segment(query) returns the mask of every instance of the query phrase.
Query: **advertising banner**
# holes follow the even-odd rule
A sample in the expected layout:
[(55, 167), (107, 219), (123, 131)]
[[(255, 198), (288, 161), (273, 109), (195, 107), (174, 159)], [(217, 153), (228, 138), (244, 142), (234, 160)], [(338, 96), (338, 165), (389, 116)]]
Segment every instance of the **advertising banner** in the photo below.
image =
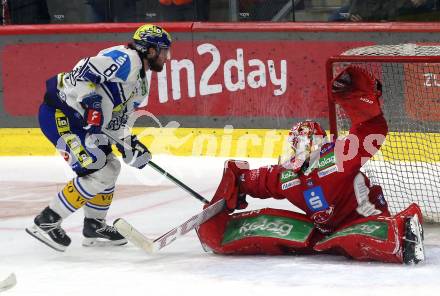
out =
[[(325, 62), (328, 55), (335, 55), (346, 49), (366, 44), (357, 42), (305, 42), (272, 40), (252, 41), (207, 40), (202, 42), (176, 41), (173, 46), (172, 57), (161, 73), (147, 72), (150, 91), (143, 105), (145, 109), (157, 116), (226, 116), (241, 117), (322, 118), (326, 117), (327, 109)], [(56, 43), (33, 43), (6, 45), (1, 52), (4, 111), (11, 116), (35, 116), (44, 94), (45, 80), (59, 72), (69, 72), (81, 58), (95, 55), (102, 49), (119, 44), (115, 42), (60, 42)]]

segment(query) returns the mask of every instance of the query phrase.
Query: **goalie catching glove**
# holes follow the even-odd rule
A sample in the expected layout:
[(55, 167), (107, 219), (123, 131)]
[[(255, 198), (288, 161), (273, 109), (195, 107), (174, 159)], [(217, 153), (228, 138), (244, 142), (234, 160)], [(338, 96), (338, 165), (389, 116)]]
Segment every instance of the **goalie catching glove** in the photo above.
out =
[(148, 163), (151, 159), (151, 154), (147, 147), (138, 140), (136, 136), (131, 135), (122, 140), (126, 143), (131, 147), (131, 150), (126, 148), (119, 144), (116, 144), (117, 148), (122, 155), (125, 163), (133, 167), (140, 169), (144, 168)]
[(366, 70), (357, 66), (347, 66), (332, 82), (332, 98), (336, 103), (340, 104), (351, 120), (353, 125), (363, 122), (382, 114), (381, 105), (379, 99), (382, 94), (382, 84)]

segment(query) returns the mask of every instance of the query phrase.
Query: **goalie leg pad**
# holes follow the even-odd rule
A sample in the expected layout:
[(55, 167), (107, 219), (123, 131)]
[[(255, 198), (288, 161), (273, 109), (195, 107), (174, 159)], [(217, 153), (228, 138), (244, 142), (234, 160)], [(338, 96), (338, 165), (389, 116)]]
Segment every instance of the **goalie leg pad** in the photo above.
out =
[(378, 261), (382, 262), (416, 264), (425, 259), (423, 243), (423, 228), (421, 222), (423, 220), (421, 211), (417, 204), (412, 204), (408, 208), (392, 217), (378, 216), (359, 219), (339, 229), (332, 234), (319, 241), (314, 247), (314, 250), (321, 252), (326, 251), (335, 251), (357, 260), (366, 261)]
[(306, 253), (312, 251), (309, 247), (309, 242), (314, 233), (314, 227), (312, 222), (304, 215), (289, 211), (265, 208), (264, 209), (228, 215), (224, 213), (215, 217), (201, 226), (199, 232), (201, 240), (205, 243), (215, 252), (221, 254), (241, 254), (252, 255), (256, 254), (277, 255), (297, 253)]
[(199, 238), (202, 244), (204, 244), (215, 253), (223, 253), (221, 243), (226, 226), (230, 218), (230, 215), (228, 215), (228, 210), (224, 208), (224, 210), (203, 224), (199, 227), (198, 232)]
[(315, 244), (314, 250), (321, 252), (330, 252), (342, 254), (359, 261), (376, 261), (398, 263), (402, 263), (402, 257), (400, 240), (399, 235), (399, 221), (391, 217), (386, 217), (380, 216), (378, 217), (370, 217), (357, 220), (339, 229), (330, 235), (327, 236)]

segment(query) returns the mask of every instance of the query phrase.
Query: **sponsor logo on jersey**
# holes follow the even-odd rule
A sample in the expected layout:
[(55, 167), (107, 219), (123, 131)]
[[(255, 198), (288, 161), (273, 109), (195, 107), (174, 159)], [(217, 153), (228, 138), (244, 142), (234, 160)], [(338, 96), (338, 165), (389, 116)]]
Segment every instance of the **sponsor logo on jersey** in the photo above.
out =
[(88, 123), (92, 125), (99, 126), (101, 121), (101, 112), (97, 110), (90, 109), (89, 111), (88, 118)]
[(298, 175), (291, 170), (286, 170), (281, 173), (280, 180), (281, 183), (284, 183), (288, 181), (292, 180), (299, 177), (298, 176)]
[(361, 96), (360, 101), (363, 101), (369, 104), (373, 104), (373, 101), (368, 98), (364, 97), (362, 97)]
[(384, 206), (386, 205), (386, 201), (383, 195), (384, 194), (379, 194), (377, 197), (377, 199), (380, 205)]
[(64, 128), (69, 127), (69, 123), (68, 122), (67, 117), (63, 116), (65, 117), (60, 117), (56, 118), (57, 126), (60, 129), (66, 129)]
[(314, 212), (326, 210), (329, 208), (328, 202), (327, 202), (321, 187), (317, 186), (303, 192), (303, 195), (307, 206), (310, 210)]
[(141, 94), (142, 96), (146, 96), (148, 92), (147, 87), (146, 81), (144, 80), (142, 80), (141, 83)]
[(313, 179), (307, 179), (306, 182), (307, 186), (310, 187), (314, 186), (314, 184)]
[(110, 121), (107, 126), (107, 129), (114, 130), (118, 130), (122, 127), (126, 125), (128, 121), (128, 115), (121, 112), (121, 114), (117, 114), (113, 113), (113, 117)]
[(321, 170), (331, 166), (335, 164), (336, 164), (336, 158), (334, 154), (334, 152), (332, 152), (320, 158), (318, 162), (318, 169)]
[(333, 148), (334, 148), (335, 144), (336, 143), (328, 143), (330, 144), (325, 144), (322, 148), (320, 152), (321, 157), (323, 155)]
[(321, 178), (338, 171), (338, 169), (336, 165), (336, 158), (334, 152), (332, 151), (326, 155), (321, 157), (318, 162), (318, 176)]
[(92, 159), (85, 150), (82, 150), (78, 153), (77, 158), (79, 162), (82, 167), (86, 167), (92, 163), (93, 161)]
[(92, 158), (87, 152), (76, 135), (70, 134), (66, 134), (62, 136), (62, 137), (65, 142), (69, 148), (74, 157), (82, 168), (86, 167), (93, 163), (93, 159)]
[(70, 133), (70, 127), (68, 119), (65, 115), (61, 110), (57, 109), (55, 113), (55, 117), (57, 130), (60, 135), (64, 135), (65, 134)]
[(289, 181), (285, 183), (282, 183), (281, 188), (283, 190), (285, 190), (298, 185), (301, 183), (299, 179), (296, 179)]
[(329, 207), (328, 209), (320, 211), (317, 212), (312, 215), (311, 218), (315, 223), (319, 224), (323, 224), (328, 222), (333, 214), (334, 208), (335, 207)]
[[(66, 143), (71, 150), (75, 151), (77, 149), (81, 148), (81, 145), (80, 141), (76, 138), (77, 137), (73, 135), (70, 137), (66, 137)], [(68, 136), (70, 136), (69, 134)]]
[(319, 171), (318, 174), (319, 178), (321, 178), (333, 173), (338, 172), (338, 167), (335, 165), (332, 166), (326, 169)]
[(58, 97), (59, 97), (61, 101), (65, 102), (67, 98), (67, 96), (64, 91), (61, 91), (61, 89), (58, 93)]

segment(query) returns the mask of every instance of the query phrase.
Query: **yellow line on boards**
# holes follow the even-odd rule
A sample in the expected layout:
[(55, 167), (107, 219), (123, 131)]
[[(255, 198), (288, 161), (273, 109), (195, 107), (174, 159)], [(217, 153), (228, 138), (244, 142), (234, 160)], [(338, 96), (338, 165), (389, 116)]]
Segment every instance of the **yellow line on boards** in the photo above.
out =
[[(146, 144), (153, 154), (167, 154), (179, 156), (210, 156), (238, 158), (243, 157), (259, 157), (276, 158), (280, 155), (287, 155), (289, 150), (287, 143), (288, 130), (262, 129), (206, 128), (138, 128), (133, 128), (133, 133), (138, 135), (142, 142)], [(391, 132), (380, 152), (375, 158), (387, 161), (413, 161), (440, 162), (440, 133), (409, 133)], [(45, 137), (39, 128), (2, 128), (0, 132), (0, 156), (47, 156), (56, 154), (55, 148)]]

